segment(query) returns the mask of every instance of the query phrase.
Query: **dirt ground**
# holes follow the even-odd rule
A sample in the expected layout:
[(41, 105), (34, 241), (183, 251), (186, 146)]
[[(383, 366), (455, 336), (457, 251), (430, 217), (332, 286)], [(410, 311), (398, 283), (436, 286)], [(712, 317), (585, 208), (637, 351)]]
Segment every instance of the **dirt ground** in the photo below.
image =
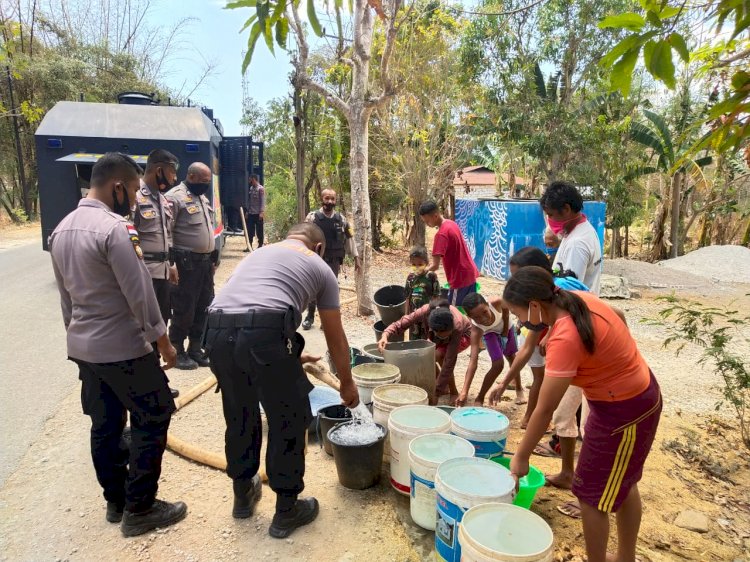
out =
[[(338, 484), (334, 461), (311, 439), (307, 454), (306, 492), (316, 496), (321, 504), (320, 518), (285, 541), (271, 539), (266, 532), (273, 512), (273, 495), (267, 487), (255, 517), (241, 522), (231, 518), (231, 483), (224, 473), (183, 459), (168, 451), (165, 455), (159, 495), (165, 499), (187, 501), (189, 516), (175, 527), (132, 539), (123, 539), (117, 527), (104, 521), (104, 507), (88, 453), (88, 423), (81, 413), (77, 390), (67, 396), (0, 493), (0, 560), (232, 561), (236, 560), (415, 561), (432, 559), (433, 535), (411, 523), (407, 499), (390, 490), (385, 473), (380, 485), (365, 491), (349, 491)], [(750, 560), (750, 512), (749, 507), (750, 453), (743, 446), (729, 409), (713, 409), (720, 398), (719, 379), (709, 368), (698, 365), (699, 350), (687, 347), (679, 357), (662, 348), (663, 330), (640, 320), (655, 317), (662, 305), (653, 300), (671, 289), (656, 278), (642, 289), (641, 298), (615, 303), (624, 310), (641, 349), (661, 383), (666, 405), (659, 432), (640, 487), (645, 509), (638, 550), (643, 561), (657, 562), (671, 560), (714, 561)], [(224, 426), (219, 395), (210, 390), (176, 414), (171, 428), (175, 435), (213, 451), (222, 451)], [(581, 522), (560, 514), (555, 507), (572, 498), (569, 493), (544, 487), (531, 508), (549, 523), (555, 535), (556, 560), (584, 560)], [(407, 265), (404, 252), (388, 252), (374, 258), (372, 289), (405, 280)], [(356, 317), (354, 304), (344, 306), (345, 326), (352, 346), (374, 342), (373, 318)], [(749, 286), (727, 286), (709, 293), (714, 304), (730, 303), (750, 311)], [(707, 533), (697, 533), (674, 526), (675, 517), (686, 508), (707, 514), (710, 524)], [(216, 279), (219, 288), (243, 255), (241, 239), (231, 239)], [(500, 409), (512, 420), (508, 448), (513, 451), (523, 434), (518, 425), (524, 409), (507, 400)], [(186, 390), (211, 375), (208, 368), (190, 372), (170, 371), (171, 385)], [(309, 350), (322, 355), (326, 348), (318, 325), (305, 334)], [(705, 286), (676, 289), (680, 295), (702, 299), (713, 283)], [(558, 471), (558, 460), (536, 457), (531, 461), (545, 472)], [(501, 292), (502, 284), (482, 278), (483, 293)], [(460, 388), (468, 357), (463, 354), (455, 371)], [(483, 356), (473, 390), (477, 390), (488, 361)], [(341, 276), (342, 287), (353, 287), (353, 276)], [(524, 383), (531, 381), (530, 372), (524, 372)], [(629, 264), (618, 264), (626, 275)], [(344, 290), (342, 299), (353, 294)]]

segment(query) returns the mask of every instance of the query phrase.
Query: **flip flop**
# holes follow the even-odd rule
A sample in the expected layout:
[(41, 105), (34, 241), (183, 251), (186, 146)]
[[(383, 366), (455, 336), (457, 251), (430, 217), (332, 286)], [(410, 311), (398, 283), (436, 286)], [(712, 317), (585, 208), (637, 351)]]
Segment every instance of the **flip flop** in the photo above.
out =
[(555, 450), (550, 447), (548, 443), (539, 443), (534, 449), (533, 454), (544, 457), (555, 458), (560, 458), (560, 456)]
[(517, 405), (521, 405), (529, 403), (528, 402), (528, 401), (525, 397), (523, 398), (516, 397), (513, 402)]
[(557, 510), (561, 513), (565, 515), (574, 519), (581, 519), (581, 512), (580, 505), (576, 502), (567, 502), (563, 504), (558, 506), (557, 505)]

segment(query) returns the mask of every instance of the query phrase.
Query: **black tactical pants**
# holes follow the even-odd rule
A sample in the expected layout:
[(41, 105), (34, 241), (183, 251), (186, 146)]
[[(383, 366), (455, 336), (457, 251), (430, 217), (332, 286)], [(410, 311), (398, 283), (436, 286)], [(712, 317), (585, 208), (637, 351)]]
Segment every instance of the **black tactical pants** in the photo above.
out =
[(186, 264), (178, 260), (177, 263), (179, 278), (178, 286), (173, 286), (171, 294), (172, 318), (169, 330), (169, 339), (178, 351), (184, 351), (184, 339), (189, 336), (191, 345), (198, 347), (204, 330), (207, 312), (207, 308), (214, 298), (214, 278), (213, 267), (208, 254), (192, 254), (192, 259)]
[(163, 321), (167, 325), (171, 317), (171, 288), (172, 286), (168, 279), (152, 279), (154, 289)]
[(281, 328), (212, 328), (210, 318), (206, 338), (206, 346), (211, 362), (211, 369), (216, 376), (222, 396), (224, 416), (226, 421), (225, 448), (228, 475), (242, 488), (243, 483), (248, 484), (259, 469), (262, 438), (262, 429), (259, 402), (263, 405), (268, 425), (268, 443), (266, 455), (266, 470), (271, 488), (277, 495), (277, 506), (290, 507), (304, 488), (305, 458), (305, 433), (312, 419), (308, 394), (313, 387), (307, 378), (299, 359), (304, 343), (302, 336)]
[[(108, 501), (124, 504), (129, 511), (140, 512), (150, 508), (156, 496), (163, 454), (166, 446), (168, 428), (175, 405), (168, 387), (168, 380), (153, 352), (137, 359), (105, 364), (95, 364), (72, 359), (79, 366), (79, 377), (82, 383), (81, 397), (83, 412), (91, 417), (91, 453), (97, 478), (104, 491), (104, 497)], [(129, 450), (122, 440), (122, 433), (126, 423), (126, 412), (130, 412), (131, 442)]]
[[(343, 264), (343, 257), (336, 257), (332, 258), (330, 257), (324, 256), (324, 260), (329, 266), (332, 270), (337, 279), (340, 273), (340, 269)], [(312, 320), (314, 318), (316, 307), (316, 301), (311, 301), (308, 305), (308, 310), (307, 314), (308, 318)]]
[(260, 214), (247, 214), (246, 217), (247, 231), (248, 239), (252, 245), (254, 236), (257, 236), (258, 240), (258, 247), (262, 247), (264, 243), (264, 220), (260, 218)]

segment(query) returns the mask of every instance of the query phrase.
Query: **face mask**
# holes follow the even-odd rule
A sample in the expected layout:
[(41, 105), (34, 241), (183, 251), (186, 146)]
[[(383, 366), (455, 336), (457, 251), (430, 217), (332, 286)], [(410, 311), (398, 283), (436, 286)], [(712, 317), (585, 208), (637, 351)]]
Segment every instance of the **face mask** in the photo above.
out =
[(211, 183), (197, 183), (185, 182), (186, 186), (191, 193), (197, 196), (203, 195), (209, 190)]
[(114, 187), (112, 191), (113, 203), (113, 211), (121, 216), (126, 217), (130, 215), (132, 211), (132, 209), (127, 190), (123, 184), (119, 184), (123, 187), (124, 200), (121, 204), (118, 200), (116, 191)]
[(175, 183), (168, 181), (164, 173), (162, 173), (156, 177), (158, 189), (161, 191), (166, 191), (174, 187)]
[(548, 223), (550, 228), (555, 235), (558, 235), (563, 232), (564, 228), (566, 224), (566, 221), (559, 221), (549, 218), (548, 219)]
[(528, 321), (522, 322), (522, 326), (527, 329), (534, 332), (541, 332), (548, 328), (548, 324), (541, 322), (541, 311), (540, 314), (540, 322), (537, 324), (535, 324), (530, 321), (531, 313), (530, 303), (529, 305), (528, 312)]
[(426, 268), (426, 266), (412, 266), (411, 269), (414, 274), (419, 275), (423, 274)]
[(326, 212), (330, 213), (335, 207), (335, 203), (324, 203), (323, 206)]

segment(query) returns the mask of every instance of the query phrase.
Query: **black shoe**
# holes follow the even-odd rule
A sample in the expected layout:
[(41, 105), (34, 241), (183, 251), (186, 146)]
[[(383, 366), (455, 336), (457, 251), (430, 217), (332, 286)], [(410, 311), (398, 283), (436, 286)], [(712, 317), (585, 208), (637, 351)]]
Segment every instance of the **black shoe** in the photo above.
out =
[(301, 327), (305, 330), (310, 330), (313, 324), (314, 319), (309, 317), (307, 317), (303, 322)]
[(179, 397), (180, 393), (178, 389), (175, 389), (170, 387), (170, 391), (172, 398), (176, 398)]
[(262, 485), (260, 476), (256, 474), (253, 478), (247, 490), (237, 489), (245, 486), (238, 486), (238, 484), (244, 485), (245, 483), (235, 482), (234, 505), (233, 504), (232, 516), (237, 519), (243, 519), (252, 517), (255, 507), (262, 497)]
[(178, 352), (177, 357), (176, 364), (176, 368), (180, 370), (193, 370), (198, 368), (198, 363), (195, 362), (187, 353), (183, 351), (184, 352)]
[(179, 502), (171, 503), (160, 500), (156, 500), (150, 509), (141, 513), (132, 513), (125, 509), (121, 526), (121, 533), (126, 537), (138, 536), (157, 528), (163, 528), (174, 524), (182, 520), (187, 515), (187, 505), (183, 502)]
[(124, 503), (122, 503), (107, 501), (106, 520), (111, 523), (120, 523), (123, 517)]
[(315, 498), (311, 497), (310, 498), (298, 499), (292, 509), (287, 512), (278, 512), (274, 515), (272, 523), (268, 530), (271, 537), (282, 539), (288, 537), (294, 530), (310, 523), (315, 520), (319, 512), (319, 503)]
[(210, 365), (210, 361), (207, 355), (202, 351), (188, 351), (189, 358), (193, 360), (198, 366), (203, 367), (207, 367)]

